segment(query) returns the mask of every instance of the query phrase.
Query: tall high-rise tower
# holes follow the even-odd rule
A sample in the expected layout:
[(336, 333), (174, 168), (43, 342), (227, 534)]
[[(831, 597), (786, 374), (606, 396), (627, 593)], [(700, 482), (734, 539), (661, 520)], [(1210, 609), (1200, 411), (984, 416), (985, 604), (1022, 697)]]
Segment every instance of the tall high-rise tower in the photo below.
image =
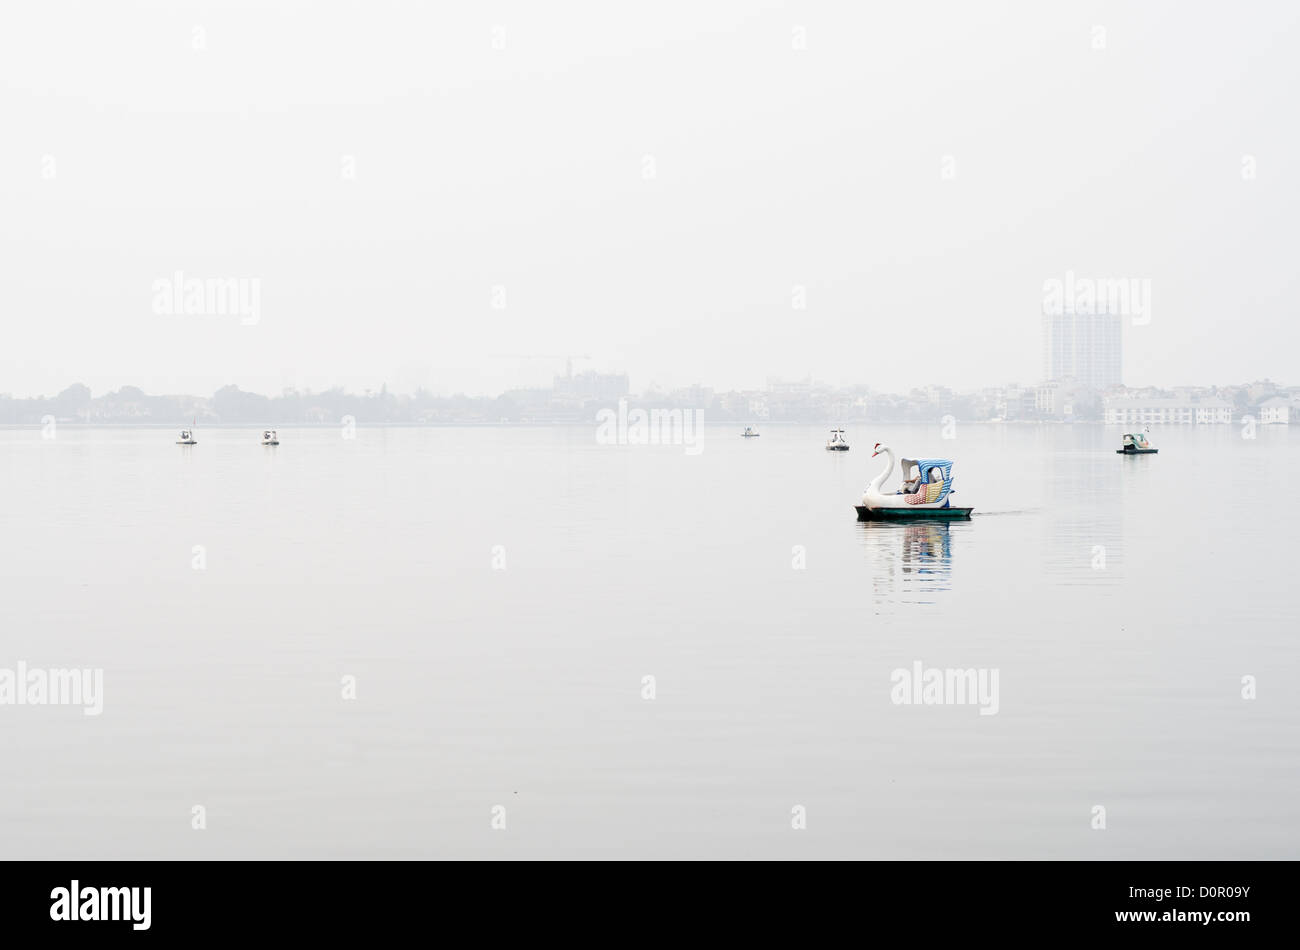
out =
[(1073, 380), (1087, 389), (1102, 391), (1122, 383), (1122, 324), (1120, 315), (1112, 313), (1062, 313), (1043, 315), (1043, 374), (1046, 381)]

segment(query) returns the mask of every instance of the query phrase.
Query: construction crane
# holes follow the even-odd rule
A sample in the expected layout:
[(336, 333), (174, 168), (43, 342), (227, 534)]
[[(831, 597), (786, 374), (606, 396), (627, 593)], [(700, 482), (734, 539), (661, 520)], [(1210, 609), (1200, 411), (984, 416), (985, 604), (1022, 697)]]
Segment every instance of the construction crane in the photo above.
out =
[(564, 360), (565, 366), (566, 378), (573, 379), (572, 363), (574, 359), (591, 360), (591, 356), (578, 354), (568, 355), (538, 354), (493, 354), (491, 358), (500, 359), (534, 360), (538, 359), (553, 360)]

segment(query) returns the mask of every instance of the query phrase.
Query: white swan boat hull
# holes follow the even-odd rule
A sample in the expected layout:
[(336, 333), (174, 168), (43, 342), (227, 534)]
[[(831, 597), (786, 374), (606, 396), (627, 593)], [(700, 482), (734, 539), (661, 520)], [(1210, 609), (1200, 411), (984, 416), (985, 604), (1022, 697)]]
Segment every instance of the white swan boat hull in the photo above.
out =
[(922, 509), (941, 509), (951, 505), (947, 499), (929, 503), (921, 503), (909, 504), (906, 500), (907, 496), (901, 493), (885, 494), (868, 489), (861, 499), (862, 507), (877, 508)]

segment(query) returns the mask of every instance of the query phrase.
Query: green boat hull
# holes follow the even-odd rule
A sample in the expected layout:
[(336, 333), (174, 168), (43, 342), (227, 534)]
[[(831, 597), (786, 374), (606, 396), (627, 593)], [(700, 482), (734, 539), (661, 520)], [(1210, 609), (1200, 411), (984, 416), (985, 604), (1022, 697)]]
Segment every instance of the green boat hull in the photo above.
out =
[(932, 509), (912, 507), (902, 508), (871, 508), (856, 506), (859, 521), (935, 521), (970, 520), (972, 508), (963, 508), (953, 507)]

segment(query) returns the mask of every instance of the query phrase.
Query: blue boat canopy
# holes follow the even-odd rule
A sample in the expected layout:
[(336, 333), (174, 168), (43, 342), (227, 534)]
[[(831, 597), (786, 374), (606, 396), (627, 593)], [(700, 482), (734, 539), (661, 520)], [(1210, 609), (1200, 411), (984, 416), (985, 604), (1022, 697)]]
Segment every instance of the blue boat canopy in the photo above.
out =
[(952, 490), (952, 473), (953, 461), (945, 459), (901, 459), (904, 477), (910, 479), (918, 475), (926, 484), (932, 481), (931, 473), (935, 468), (939, 470), (943, 483), (943, 487), (937, 500), (943, 503), (943, 507), (947, 507), (949, 503), (948, 497)]

